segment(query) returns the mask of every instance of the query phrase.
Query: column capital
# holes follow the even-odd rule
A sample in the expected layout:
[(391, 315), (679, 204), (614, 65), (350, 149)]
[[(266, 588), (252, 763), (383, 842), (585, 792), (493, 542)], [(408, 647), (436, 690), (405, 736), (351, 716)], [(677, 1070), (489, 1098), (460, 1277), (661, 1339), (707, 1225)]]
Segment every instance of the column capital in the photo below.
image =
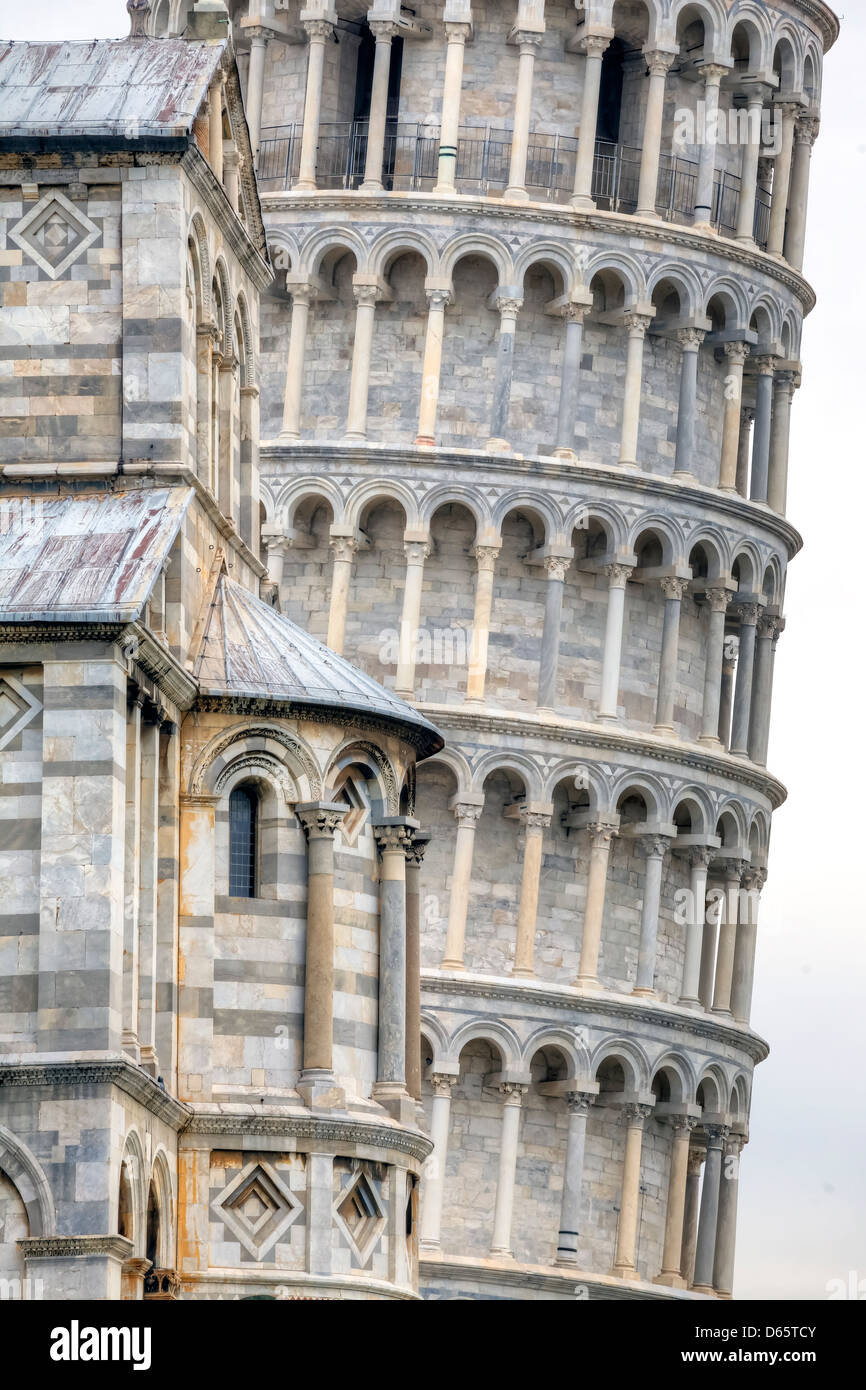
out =
[(450, 1099), (451, 1091), (453, 1087), (459, 1080), (458, 1076), (445, 1073), (431, 1073), (428, 1079), (431, 1085), (435, 1098), (441, 1098)]
[(586, 1115), (597, 1098), (595, 1093), (578, 1090), (573, 1090), (565, 1094), (566, 1106), (569, 1114)]
[(350, 808), (347, 804), (321, 801), (296, 804), (295, 812), (308, 838), (333, 838)]
[(768, 639), (776, 641), (784, 628), (784, 621), (780, 616), (768, 614), (765, 609), (759, 617), (757, 625), (757, 639)]
[(422, 565), (431, 553), (431, 541), (425, 541), (413, 540), (411, 541), (404, 541), (404, 554), (407, 560), (408, 564)]
[(707, 1137), (707, 1148), (721, 1150), (730, 1133), (730, 1126), (722, 1123), (709, 1123), (702, 1126)]
[(576, 323), (583, 324), (586, 316), (590, 311), (593, 305), (586, 303), (582, 303), (577, 301), (569, 300), (562, 304), (559, 311), (561, 317), (568, 323)]
[(463, 44), (467, 42), (471, 39), (473, 32), (473, 22), (455, 21), (446, 20), (444, 26), (448, 43), (458, 43)]
[(797, 121), (795, 127), (795, 143), (812, 147), (817, 139), (820, 127), (820, 118), (813, 116), (802, 116)]
[(642, 50), (650, 76), (659, 76), (666, 75), (675, 60), (679, 55), (668, 50), (646, 48)]
[(711, 848), (704, 846), (690, 846), (686, 852), (688, 861), (691, 866), (707, 869), (714, 857), (714, 852)]
[(698, 1117), (684, 1114), (673, 1114), (668, 1117), (668, 1122), (670, 1126), (674, 1131), (693, 1133), (698, 1124)]
[(400, 32), (400, 26), (396, 21), (388, 19), (371, 19), (367, 21), (377, 43), (381, 41), (390, 43)]
[(522, 308), (524, 302), (522, 298), (507, 296), (499, 296), (496, 301), (496, 307), (500, 314), (501, 320), (510, 319), (516, 320)]
[(741, 626), (745, 627), (756, 626), (763, 611), (763, 605), (756, 603), (747, 603), (749, 602), (735, 605), (733, 612), (739, 619)]
[(693, 327), (687, 327), (677, 330), (676, 335), (677, 340), (683, 352), (698, 352), (706, 336), (706, 330)]
[(733, 365), (743, 365), (750, 354), (750, 347), (747, 343), (738, 341), (725, 343), (723, 350), (725, 355)]
[(612, 841), (618, 834), (618, 827), (611, 822), (599, 820), (588, 822), (585, 828), (589, 834), (592, 847), (598, 847), (609, 848)]
[(325, 18), (301, 19), (302, 26), (305, 31), (310, 42), (316, 41), (323, 43), (333, 34), (335, 24), (330, 20)]
[(379, 851), (382, 855), (392, 852), (401, 852), (405, 857), (407, 845), (411, 845), (413, 832), (419, 828), (417, 823), (406, 817), (395, 817), (373, 826), (373, 831)]
[(479, 544), (472, 548), (471, 553), (476, 560), (479, 571), (490, 572), (494, 570), (496, 561), (501, 551), (501, 545), (491, 545)]
[(669, 848), (671, 843), (671, 837), (657, 834), (638, 836), (637, 842), (642, 852), (646, 858), (657, 858), (662, 859)]
[(628, 1128), (642, 1128), (646, 1120), (651, 1116), (654, 1106), (649, 1104), (628, 1102), (622, 1106), (623, 1117)]
[(564, 582), (565, 576), (571, 563), (572, 556), (547, 555), (542, 562), (548, 579), (553, 581)]
[(706, 1152), (705, 1148), (702, 1144), (698, 1143), (690, 1145), (687, 1166), (687, 1176), (692, 1177), (698, 1177), (706, 1156)]
[(470, 825), (474, 827), (480, 818), (483, 810), (483, 805), (458, 800), (451, 804), (454, 815), (460, 825)]
[(353, 296), (357, 306), (375, 306), (380, 296), (380, 290), (378, 285), (368, 284), (353, 284)]
[(644, 338), (654, 316), (635, 310), (625, 310), (622, 321), (624, 326), (630, 334)]
[(529, 51), (539, 48), (545, 35), (537, 30), (522, 30), (516, 27), (509, 35), (509, 41), (522, 51)]
[(410, 831), (410, 837), (404, 846), (404, 851), (407, 864), (418, 867), (422, 864), (426, 850), (431, 839), (431, 832), (422, 830)]
[(720, 84), (723, 78), (727, 75), (730, 70), (729, 66), (712, 62), (700, 66), (697, 70), (704, 79), (706, 86), (716, 86)]
[(333, 552), (333, 557), (335, 561), (351, 562), (360, 545), (359, 539), (352, 536), (330, 536), (328, 545)]
[(499, 1092), (503, 1097), (503, 1105), (508, 1106), (520, 1107), (523, 1097), (529, 1089), (527, 1084), (509, 1081), (499, 1083), (497, 1088)]
[(773, 354), (762, 353), (753, 357), (757, 375), (773, 377), (776, 372), (777, 364), (779, 360), (777, 356)]
[(440, 309), (443, 311), (453, 302), (453, 293), (451, 289), (445, 288), (429, 288), (425, 290), (427, 302), (430, 309)]
[(749, 865), (743, 870), (741, 877), (741, 885), (748, 890), (755, 891), (759, 893), (763, 890), (767, 880), (767, 872), (766, 868)]
[(802, 377), (800, 372), (792, 368), (785, 367), (775, 372), (774, 377), (775, 386), (777, 391), (784, 391), (792, 397), (795, 390), (799, 389), (802, 382)]
[(519, 809), (518, 816), (519, 821), (527, 831), (541, 831), (551, 826), (552, 814), (521, 805)]
[(624, 588), (632, 572), (634, 567), (617, 562), (615, 562), (603, 567), (603, 571), (608, 579), (610, 588)]
[(686, 591), (690, 580), (681, 577), (665, 576), (659, 582), (660, 588), (665, 599), (681, 601)]
[(589, 57), (601, 57), (610, 45), (612, 33), (590, 33), (582, 36), (578, 42), (578, 51)]
[(726, 612), (728, 607), (730, 595), (727, 589), (723, 588), (708, 588), (705, 592), (705, 596), (707, 605), (712, 612)]

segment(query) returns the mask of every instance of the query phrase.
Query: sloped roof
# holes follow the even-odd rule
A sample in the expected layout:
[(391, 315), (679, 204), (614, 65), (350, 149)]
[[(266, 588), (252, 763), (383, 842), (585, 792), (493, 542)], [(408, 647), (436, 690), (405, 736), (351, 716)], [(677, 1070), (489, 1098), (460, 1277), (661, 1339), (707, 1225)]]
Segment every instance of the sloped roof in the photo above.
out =
[(127, 39), (51, 42), (7, 42), (0, 44), (0, 134), (54, 138), (86, 135), (119, 136), (135, 139), (147, 135), (187, 137), (227, 44), (173, 39)]
[(192, 488), (177, 487), (61, 497), (3, 497), (0, 503), (0, 622), (132, 622), (141, 614), (176, 536), (192, 496)]
[(444, 743), (437, 730), (405, 701), (397, 697), (223, 573), (216, 586), (208, 614), (195, 674), (203, 696), (283, 700), (299, 705), (348, 710), (413, 727), (430, 755)]

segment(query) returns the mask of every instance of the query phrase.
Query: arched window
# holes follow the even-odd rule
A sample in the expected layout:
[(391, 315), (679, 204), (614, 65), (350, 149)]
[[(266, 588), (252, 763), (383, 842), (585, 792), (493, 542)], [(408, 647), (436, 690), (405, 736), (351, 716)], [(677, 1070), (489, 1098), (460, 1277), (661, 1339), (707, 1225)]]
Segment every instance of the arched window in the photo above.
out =
[(254, 898), (257, 894), (258, 848), (257, 844), (258, 796), (256, 790), (248, 785), (241, 785), (233, 790), (229, 799), (229, 895), (235, 897)]

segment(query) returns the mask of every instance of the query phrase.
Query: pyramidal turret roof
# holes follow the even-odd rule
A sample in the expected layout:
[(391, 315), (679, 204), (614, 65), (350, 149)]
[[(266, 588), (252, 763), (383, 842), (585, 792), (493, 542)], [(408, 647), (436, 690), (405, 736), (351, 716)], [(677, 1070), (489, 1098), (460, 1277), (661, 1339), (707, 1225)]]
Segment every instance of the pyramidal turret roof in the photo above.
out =
[(229, 577), (224, 570), (218, 579), (207, 612), (195, 673), (203, 697), (232, 697), (237, 699), (287, 701), (299, 711), (304, 707), (352, 711), (360, 716), (401, 725), (427, 756), (439, 750), (444, 742), (437, 729), (413, 708)]

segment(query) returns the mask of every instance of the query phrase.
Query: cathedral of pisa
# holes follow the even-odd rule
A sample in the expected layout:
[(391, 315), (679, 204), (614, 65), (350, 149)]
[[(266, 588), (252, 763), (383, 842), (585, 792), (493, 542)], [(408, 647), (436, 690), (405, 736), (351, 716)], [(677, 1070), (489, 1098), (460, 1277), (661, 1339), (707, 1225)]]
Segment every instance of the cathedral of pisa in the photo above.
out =
[(772, 817), (786, 793), (767, 760), (776, 646), (784, 630), (786, 568), (802, 544), (785, 507), (791, 416), (812, 289), (802, 275), (810, 162), (819, 123), (823, 61), (840, 25), (820, 0), (373, 0), (127, 0), (122, 40), (0, 43), (0, 1293), (60, 1299), (710, 1300), (732, 1298), (739, 1182), (747, 1177), (753, 1071), (769, 1050), (750, 1012)]

